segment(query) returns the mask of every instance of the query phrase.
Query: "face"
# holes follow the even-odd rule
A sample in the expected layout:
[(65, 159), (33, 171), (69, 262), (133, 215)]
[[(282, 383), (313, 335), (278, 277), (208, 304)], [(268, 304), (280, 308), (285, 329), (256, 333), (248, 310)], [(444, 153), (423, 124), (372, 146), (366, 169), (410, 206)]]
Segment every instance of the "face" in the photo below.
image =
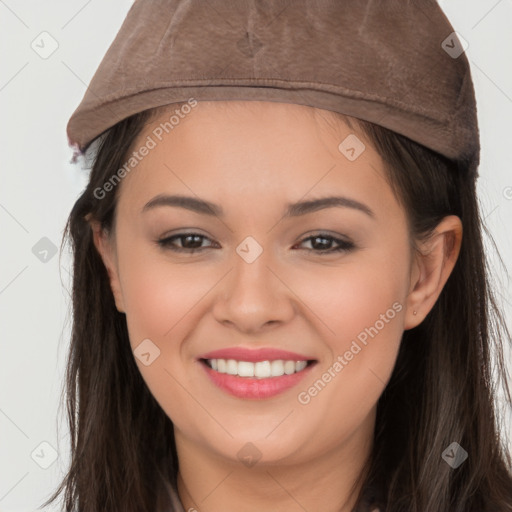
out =
[[(247, 454), (261, 457), (259, 464), (297, 464), (341, 448), (358, 436), (370, 437), (374, 424), (376, 404), (392, 372), (408, 315), (406, 300), (410, 291), (412, 259), (406, 216), (385, 179), (383, 161), (364, 136), (342, 122), (335, 126), (325, 120), (327, 112), (293, 104), (252, 102), (201, 102), (159, 141), (154, 130), (171, 115), (166, 111), (137, 138), (134, 148), (139, 148), (151, 138), (157, 143), (120, 184), (114, 232), (103, 248), (104, 261), (110, 267), (112, 287), (118, 309), (125, 312), (134, 358), (149, 389), (175, 425), (176, 437), (224, 460), (239, 461)], [(170, 196), (188, 197), (181, 204)]]

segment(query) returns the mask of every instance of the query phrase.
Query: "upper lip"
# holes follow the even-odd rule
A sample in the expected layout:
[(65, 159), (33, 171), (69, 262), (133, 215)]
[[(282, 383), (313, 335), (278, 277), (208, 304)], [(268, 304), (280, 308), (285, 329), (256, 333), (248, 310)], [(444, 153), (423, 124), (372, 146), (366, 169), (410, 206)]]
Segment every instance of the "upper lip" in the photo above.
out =
[(199, 359), (232, 359), (240, 361), (256, 362), (278, 360), (309, 361), (315, 359), (313, 358), (289, 351), (280, 350), (275, 348), (265, 348), (253, 349), (242, 347), (230, 347), (209, 352), (200, 356)]

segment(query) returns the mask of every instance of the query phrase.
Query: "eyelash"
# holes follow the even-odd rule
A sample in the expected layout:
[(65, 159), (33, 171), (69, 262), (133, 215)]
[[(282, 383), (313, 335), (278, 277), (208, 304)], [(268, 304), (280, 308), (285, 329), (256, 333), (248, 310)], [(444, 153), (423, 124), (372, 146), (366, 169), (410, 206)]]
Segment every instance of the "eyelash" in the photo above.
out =
[[(299, 244), (317, 238), (333, 241), (339, 245), (339, 247), (332, 249), (321, 250), (307, 249), (308, 250), (323, 255), (341, 252), (349, 252), (355, 249), (357, 247), (352, 242), (333, 237), (324, 233), (319, 233), (305, 238), (299, 242)], [(162, 248), (171, 250), (175, 252), (184, 252), (190, 254), (203, 251), (204, 249), (208, 249), (210, 247), (204, 247), (188, 249), (172, 245), (172, 241), (176, 239), (183, 239), (190, 236), (199, 237), (203, 239), (209, 239), (204, 235), (197, 233), (189, 232), (191, 233), (181, 233), (163, 239), (157, 240), (157, 244)]]

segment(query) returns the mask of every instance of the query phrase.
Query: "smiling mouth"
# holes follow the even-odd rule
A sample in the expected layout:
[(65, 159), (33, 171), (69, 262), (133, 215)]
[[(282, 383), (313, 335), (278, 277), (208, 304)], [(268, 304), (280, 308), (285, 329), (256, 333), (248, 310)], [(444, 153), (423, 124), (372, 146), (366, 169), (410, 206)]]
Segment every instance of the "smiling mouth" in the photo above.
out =
[(302, 372), (306, 368), (316, 363), (316, 360), (303, 360), (299, 361), (287, 360), (268, 360), (256, 362), (242, 361), (231, 359), (200, 359), (201, 362), (213, 370), (218, 373), (241, 377), (261, 379), (275, 378)]

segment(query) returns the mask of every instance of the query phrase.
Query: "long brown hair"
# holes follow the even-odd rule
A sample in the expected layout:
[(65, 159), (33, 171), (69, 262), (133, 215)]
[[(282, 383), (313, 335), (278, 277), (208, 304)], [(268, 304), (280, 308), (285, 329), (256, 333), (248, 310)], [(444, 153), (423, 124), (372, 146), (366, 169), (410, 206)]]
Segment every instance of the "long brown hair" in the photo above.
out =
[[(512, 512), (512, 461), (499, 428), (496, 392), (491, 363), (494, 354), (498, 379), (512, 404), (503, 348), (511, 339), (491, 286), (491, 273), (484, 251), (482, 235), (486, 229), (481, 216), (476, 191), (476, 177), (467, 177), (468, 162), (453, 162), (403, 136), (379, 126), (351, 118), (384, 159), (389, 183), (407, 213), (412, 241), (426, 238), (444, 216), (454, 214), (462, 220), (464, 232), (459, 258), (434, 307), (420, 325), (405, 332), (391, 379), (378, 402), (373, 452), (361, 477), (363, 482), (358, 511), (370, 500), (387, 512)], [(66, 512), (134, 512), (164, 510), (165, 503), (159, 501), (166, 482), (176, 488), (178, 466), (172, 422), (154, 398), (141, 377), (130, 348), (125, 315), (117, 311), (105, 267), (93, 243), (91, 228), (85, 218), (90, 213), (107, 231), (113, 227), (118, 191), (98, 200), (94, 193), (123, 165), (136, 138), (156, 110), (139, 113), (116, 124), (103, 136), (94, 160), (88, 184), (70, 213), (62, 241), (70, 240), (74, 256), (72, 302), (73, 322), (65, 386), (71, 449), (70, 469), (56, 491), (43, 506), (53, 502), (64, 491)], [(467, 460), (454, 470), (441, 455), (455, 441), (469, 454)]]

